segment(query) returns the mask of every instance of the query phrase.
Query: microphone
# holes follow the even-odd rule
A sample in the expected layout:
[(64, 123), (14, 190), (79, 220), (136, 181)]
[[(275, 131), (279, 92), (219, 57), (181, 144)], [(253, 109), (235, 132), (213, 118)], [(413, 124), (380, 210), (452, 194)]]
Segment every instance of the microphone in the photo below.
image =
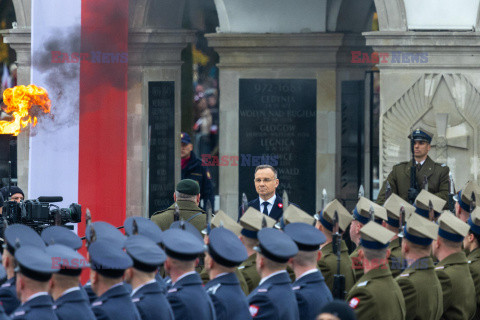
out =
[(63, 197), (61, 196), (40, 196), (39, 198), (38, 196), (38, 201), (41, 202), (59, 202), (63, 201)]

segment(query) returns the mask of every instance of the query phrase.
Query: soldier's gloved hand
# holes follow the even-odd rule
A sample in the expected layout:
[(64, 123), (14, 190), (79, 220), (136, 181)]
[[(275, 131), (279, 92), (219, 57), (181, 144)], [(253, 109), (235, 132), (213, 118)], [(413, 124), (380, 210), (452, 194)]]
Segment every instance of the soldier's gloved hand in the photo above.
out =
[(419, 191), (418, 190), (414, 188), (410, 188), (408, 191), (408, 199), (412, 201), (414, 201), (415, 200), (419, 193)]

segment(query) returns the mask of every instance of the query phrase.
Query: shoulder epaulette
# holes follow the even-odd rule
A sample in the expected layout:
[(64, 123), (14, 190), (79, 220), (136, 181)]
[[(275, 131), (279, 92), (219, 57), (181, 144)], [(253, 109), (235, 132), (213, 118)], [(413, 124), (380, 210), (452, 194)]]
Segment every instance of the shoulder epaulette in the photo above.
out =
[(103, 303), (103, 301), (99, 300), (101, 301), (97, 301), (92, 303), (92, 307), (94, 307), (101, 306)]
[(296, 285), (298, 286), (295, 286), (291, 289), (295, 290), (298, 290), (302, 288), (302, 286), (300, 285)]
[(434, 270), (442, 270), (446, 267), (444, 266), (439, 266), (434, 268), (436, 269)]
[(363, 287), (367, 285), (369, 281), (367, 280), (368, 281), (364, 281), (358, 284), (357, 283), (357, 287)]
[(407, 277), (411, 274), (407, 273), (403, 273), (405, 274), (401, 274), (397, 277)]
[(215, 295), (217, 290), (221, 287), (221, 283), (219, 283), (207, 289), (207, 293), (211, 293), (211, 294)]

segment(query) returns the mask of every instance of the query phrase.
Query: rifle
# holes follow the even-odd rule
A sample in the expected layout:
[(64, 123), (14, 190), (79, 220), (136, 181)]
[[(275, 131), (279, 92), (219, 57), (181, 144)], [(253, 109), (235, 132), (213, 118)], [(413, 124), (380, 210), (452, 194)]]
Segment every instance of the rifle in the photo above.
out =
[(375, 221), (375, 213), (373, 205), (370, 205), (369, 213), (370, 217), (370, 221)]
[(358, 193), (358, 199), (361, 199), (359, 198), (364, 197), (364, 189), (363, 185), (360, 185)]
[(242, 196), (241, 212), (241, 216), (238, 219), (239, 221), (240, 219), (247, 210), (248, 208), (248, 201), (247, 197), (245, 193), (243, 193)]
[(470, 214), (472, 213), (476, 206), (476, 197), (474, 192), (472, 191), (471, 197), (470, 208)]
[(435, 218), (433, 204), (431, 200), (429, 200), (429, 219), (430, 221), (434, 221), (434, 216)]
[(328, 198), (326, 189), (324, 188), (322, 191), (322, 198), (321, 207), (321, 211), (320, 211), (314, 215), (314, 218), (319, 221), (321, 216), (320, 214), (323, 212), (328, 201)]
[(206, 221), (207, 231), (207, 235), (209, 235), (211, 231), (211, 227), (212, 211), (212, 207), (210, 201), (211, 200), (207, 200), (206, 205)]
[(337, 257), (337, 271), (334, 275), (333, 294), (334, 299), (345, 300), (345, 276), (342, 274), (340, 269), (341, 265), (341, 242), (342, 238), (339, 232), (339, 222), (338, 213), (335, 209), (334, 216), (334, 221), (333, 237), (332, 242), (333, 250)]
[(451, 171), (449, 173), (449, 188), (448, 205), (449, 211), (455, 214), (455, 202), (454, 198), (455, 194), (455, 188), (454, 184), (453, 175)]
[(385, 201), (390, 197), (392, 193), (392, 189), (390, 184), (388, 180), (387, 179), (386, 186), (385, 197)]
[[(410, 190), (415, 189), (413, 190), (418, 190), (418, 188), (416, 178), (416, 168), (415, 163), (416, 163), (414, 155), (414, 141), (413, 136), (412, 134), (411, 141), (411, 145), (412, 163), (410, 173)], [(409, 192), (408, 195), (408, 201), (412, 204), (414, 204), (415, 198), (413, 198), (413, 192)]]
[(180, 220), (179, 207), (177, 203), (178, 202), (175, 202), (174, 209), (174, 213), (173, 217), (174, 219), (172, 220), (177, 221), (179, 221)]
[(403, 205), (400, 208), (399, 216), (399, 220), (400, 224), (399, 227), (399, 231), (398, 235), (400, 244), (401, 246), (402, 242), (404, 235), (404, 231), (403, 227), (405, 223), (405, 209)]

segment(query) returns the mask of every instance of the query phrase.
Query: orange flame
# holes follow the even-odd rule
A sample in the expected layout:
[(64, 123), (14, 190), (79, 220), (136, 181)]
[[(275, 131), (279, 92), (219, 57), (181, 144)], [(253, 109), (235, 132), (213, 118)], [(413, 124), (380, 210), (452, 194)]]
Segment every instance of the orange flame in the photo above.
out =
[(7, 113), (11, 113), (13, 119), (10, 121), (0, 121), (0, 134), (12, 134), (16, 137), (21, 131), (21, 129), (26, 127), (31, 123), (34, 127), (38, 122), (37, 116), (41, 111), (44, 113), (50, 113), (51, 102), (45, 89), (32, 85), (25, 86), (22, 85), (11, 88), (5, 89), (3, 96), (3, 100), (6, 106), (3, 110)]

